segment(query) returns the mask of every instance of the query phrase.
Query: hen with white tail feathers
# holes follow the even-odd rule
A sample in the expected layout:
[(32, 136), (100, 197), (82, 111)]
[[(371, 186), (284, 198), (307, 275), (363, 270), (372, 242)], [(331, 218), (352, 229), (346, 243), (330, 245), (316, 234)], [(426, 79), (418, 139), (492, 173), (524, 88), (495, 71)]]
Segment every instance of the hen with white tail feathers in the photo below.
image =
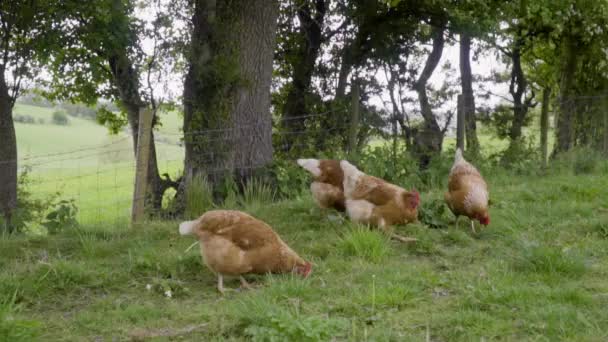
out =
[(346, 211), (352, 221), (361, 223), (374, 225), (384, 229), (390, 226), (398, 224), (406, 224), (417, 220), (417, 209), (420, 199), (418, 191), (408, 191), (400, 187), (375, 177), (367, 175), (359, 170), (347, 161), (344, 160), (340, 162), (340, 166), (344, 174), (344, 180), (343, 184), (344, 188)]
[(341, 211), (345, 210), (343, 186), (343, 173), (338, 160), (298, 159), (297, 163), (312, 174), (314, 180), (311, 185), (311, 192), (315, 201), (319, 207), (324, 209), (331, 208)]
[[(456, 151), (454, 162), (449, 175), (448, 184), (448, 192), (445, 193), (445, 200), (449, 208), (457, 217), (461, 216), (466, 216), (473, 220), (477, 220), (483, 225), (488, 225), (490, 221), (488, 209), (489, 195), (487, 184), (479, 172), (474, 166), (464, 159), (462, 152), (459, 147)], [(472, 228), (474, 231), (474, 226), (472, 221)]]

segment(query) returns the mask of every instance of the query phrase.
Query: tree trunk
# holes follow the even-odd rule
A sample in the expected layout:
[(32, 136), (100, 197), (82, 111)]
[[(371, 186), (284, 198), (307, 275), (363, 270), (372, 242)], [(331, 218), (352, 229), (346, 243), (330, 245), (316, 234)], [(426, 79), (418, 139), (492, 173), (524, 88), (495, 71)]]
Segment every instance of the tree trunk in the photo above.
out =
[(278, 2), (271, 0), (250, 0), (238, 2), (233, 11), (237, 14), (238, 30), (233, 31), (235, 41), (239, 42), (238, 61), (240, 76), (244, 83), (235, 91), (235, 105), (232, 109), (231, 116), (233, 122), (240, 126), (245, 125), (246, 127), (234, 130), (236, 144), (234, 165), (238, 180), (244, 183), (258, 170), (272, 162), (273, 155), (272, 136), (272, 119), (270, 111), (270, 91), (272, 79), (274, 50), (276, 43), (276, 31), (278, 15)]
[[(5, 71), (0, 68), (0, 135), (1, 139), (0, 148), (0, 213), (4, 222), (4, 226), (10, 234), (13, 229), (12, 219), (14, 211), (17, 207), (17, 149), (15, 129), (12, 114), (12, 110), (14, 102), (9, 93), (5, 78)], [(0, 231), (4, 228), (0, 223)]]
[(540, 125), (540, 141), (541, 149), (542, 167), (545, 168), (547, 167), (548, 148), (548, 138), (549, 116), (549, 105), (551, 89), (547, 88), (543, 88), (543, 96), (541, 112)]
[(414, 149), (422, 168), (426, 168), (432, 157), (436, 156), (441, 152), (443, 139), (443, 133), (440, 128), (434, 115), (427, 94), (426, 87), (429, 79), (438, 65), (442, 55), (444, 44), (444, 27), (433, 27), (433, 47), (431, 52), (427, 58), (424, 68), (413, 87), (417, 94), (419, 99), (421, 114), (424, 120), (424, 125), (421, 131), (416, 133)]
[(278, 10), (278, 3), (273, 0), (230, 1), (218, 4), (213, 0), (197, 0), (194, 5), (192, 41), (187, 58), (189, 65), (184, 87), (184, 130), (186, 150), (185, 171), (186, 181), (197, 175), (205, 175), (216, 190), (228, 175), (236, 177), (237, 181), (245, 182), (256, 171), (272, 162), (272, 130), (270, 110), (270, 89)]
[[(139, 110), (144, 104), (139, 95), (139, 82), (138, 75), (128, 57), (125, 50), (113, 51), (108, 59), (113, 78), (113, 83), (118, 90), (120, 99), (127, 112), (127, 117), (131, 131), (133, 141), (134, 155), (136, 154), (138, 142)], [(165, 191), (169, 186), (169, 182), (163, 180), (159, 175), (154, 137), (154, 133), (151, 132), (147, 179), (149, 192), (150, 196), (146, 196), (146, 207), (152, 208), (156, 211), (160, 210), (162, 206), (162, 199)], [(156, 121), (156, 115), (153, 119), (153, 126)]]
[(466, 150), (474, 154), (479, 154), (479, 143), (476, 130), (475, 102), (472, 85), (472, 74), (470, 62), (471, 36), (467, 33), (460, 33), (460, 62), (461, 84), (463, 99), (463, 105), (465, 121), (466, 146)]
[(560, 114), (558, 118), (557, 137), (555, 153), (569, 151), (573, 144), (574, 122), (574, 114), (575, 105), (573, 96), (574, 92), (573, 87), (577, 64), (577, 52), (575, 39), (571, 37), (566, 37), (562, 43), (563, 55), (560, 85), (560, 93), (559, 100)]
[[(300, 34), (303, 38), (294, 57), (297, 62), (293, 64), (293, 69), (291, 86), (288, 93), (283, 114), (283, 128), (288, 132), (300, 132), (304, 130), (304, 124), (308, 113), (306, 100), (309, 94), (309, 90), (312, 76), (321, 45), (322, 35), (321, 37), (326, 9), (325, 0), (315, 0), (315, 14), (313, 17), (309, 4), (309, 0), (299, 0), (295, 3), (298, 7), (298, 17), (300, 24)], [(285, 138), (283, 149), (287, 151), (297, 146), (298, 134), (287, 134)]]
[(511, 127), (509, 133), (511, 144), (517, 143), (522, 134), (522, 128), (525, 122), (528, 110), (527, 106), (524, 102), (524, 96), (527, 86), (527, 82), (521, 66), (521, 51), (519, 42), (516, 42), (515, 46), (512, 52), (512, 62), (511, 81), (509, 90), (512, 96), (514, 105), (513, 111), (514, 115)]
[(458, 149), (464, 150), (465, 144), (465, 117), (464, 98), (463, 100), (464, 95), (460, 94), (457, 98), (457, 114), (456, 145)]

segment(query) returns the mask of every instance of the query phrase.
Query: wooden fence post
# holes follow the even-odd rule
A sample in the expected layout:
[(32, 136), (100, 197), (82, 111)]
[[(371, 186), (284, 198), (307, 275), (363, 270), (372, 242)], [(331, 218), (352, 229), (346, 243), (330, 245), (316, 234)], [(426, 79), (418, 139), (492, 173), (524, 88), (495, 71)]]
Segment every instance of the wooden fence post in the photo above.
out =
[(142, 221), (145, 214), (145, 201), (147, 181), (149, 159), (152, 119), (152, 111), (142, 106), (139, 111), (138, 142), (136, 152), (136, 164), (135, 183), (133, 197), (131, 222), (132, 226)]
[(356, 150), (357, 144), (357, 137), (359, 125), (359, 102), (360, 98), (358, 81), (353, 80), (352, 85), (352, 89), (351, 94), (352, 98), (351, 109), (352, 114), (350, 128), (349, 133), (348, 148), (348, 152), (352, 153)]
[(541, 149), (542, 167), (547, 169), (548, 147), (548, 137), (549, 115), (549, 111), (550, 89), (544, 87), (543, 92), (542, 103), (540, 123), (540, 141)]
[(457, 129), (456, 142), (456, 146), (462, 150), (460, 151), (464, 151), (465, 143), (465, 110), (464, 106), (465, 106), (464, 96), (460, 93), (457, 98)]

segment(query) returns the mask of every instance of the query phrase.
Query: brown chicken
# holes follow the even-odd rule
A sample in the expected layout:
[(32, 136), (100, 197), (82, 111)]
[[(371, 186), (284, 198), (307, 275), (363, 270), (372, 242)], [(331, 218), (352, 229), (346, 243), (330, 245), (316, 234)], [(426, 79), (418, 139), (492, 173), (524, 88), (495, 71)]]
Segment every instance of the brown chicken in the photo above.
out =
[(471, 229), (475, 234), (474, 220), (478, 220), (483, 225), (489, 225), (490, 219), (488, 209), (489, 195), (487, 185), (485, 181), (477, 169), (471, 164), (465, 160), (460, 149), (456, 149), (455, 160), (450, 172), (448, 183), (448, 192), (445, 193), (445, 200), (448, 206), (457, 218), (456, 225), (460, 216), (468, 216), (471, 220)]
[(384, 231), (390, 234), (392, 238), (405, 242), (415, 241), (417, 239), (402, 237), (393, 233), (391, 226), (399, 224), (406, 224), (417, 220), (417, 209), (420, 202), (420, 197), (417, 191), (407, 191), (400, 187), (375, 177), (367, 175), (348, 162), (343, 160), (340, 164), (344, 174), (344, 189), (346, 212), (352, 221), (377, 226)]
[(275, 233), (269, 225), (243, 212), (227, 210), (213, 210), (205, 213), (197, 220), (183, 222), (179, 226), (180, 235), (195, 235), (200, 243), (201, 254), (205, 263), (218, 277), (218, 290), (224, 294), (223, 276), (238, 276), (243, 287), (251, 288), (242, 275), (250, 273), (257, 274), (293, 272), (307, 278), (312, 268), (311, 264), (300, 257)]
[(311, 190), (313, 198), (319, 207), (323, 209), (332, 208), (342, 212), (345, 212), (345, 203), (343, 187), (343, 182), (344, 176), (338, 160), (298, 159), (297, 163), (312, 174), (314, 179), (311, 185)]

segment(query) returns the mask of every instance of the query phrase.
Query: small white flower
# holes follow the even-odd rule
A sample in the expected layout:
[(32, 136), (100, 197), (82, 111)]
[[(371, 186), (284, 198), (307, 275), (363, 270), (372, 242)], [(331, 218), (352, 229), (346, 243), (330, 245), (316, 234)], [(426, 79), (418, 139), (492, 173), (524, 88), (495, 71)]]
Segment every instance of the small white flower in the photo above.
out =
[(166, 292), (164, 293), (166, 297), (171, 298), (172, 298), (172, 294), (171, 290), (166, 290), (168, 291), (164, 291)]
[(148, 291), (152, 289), (152, 285), (151, 284), (147, 284), (146, 286), (146, 290), (148, 290)]

